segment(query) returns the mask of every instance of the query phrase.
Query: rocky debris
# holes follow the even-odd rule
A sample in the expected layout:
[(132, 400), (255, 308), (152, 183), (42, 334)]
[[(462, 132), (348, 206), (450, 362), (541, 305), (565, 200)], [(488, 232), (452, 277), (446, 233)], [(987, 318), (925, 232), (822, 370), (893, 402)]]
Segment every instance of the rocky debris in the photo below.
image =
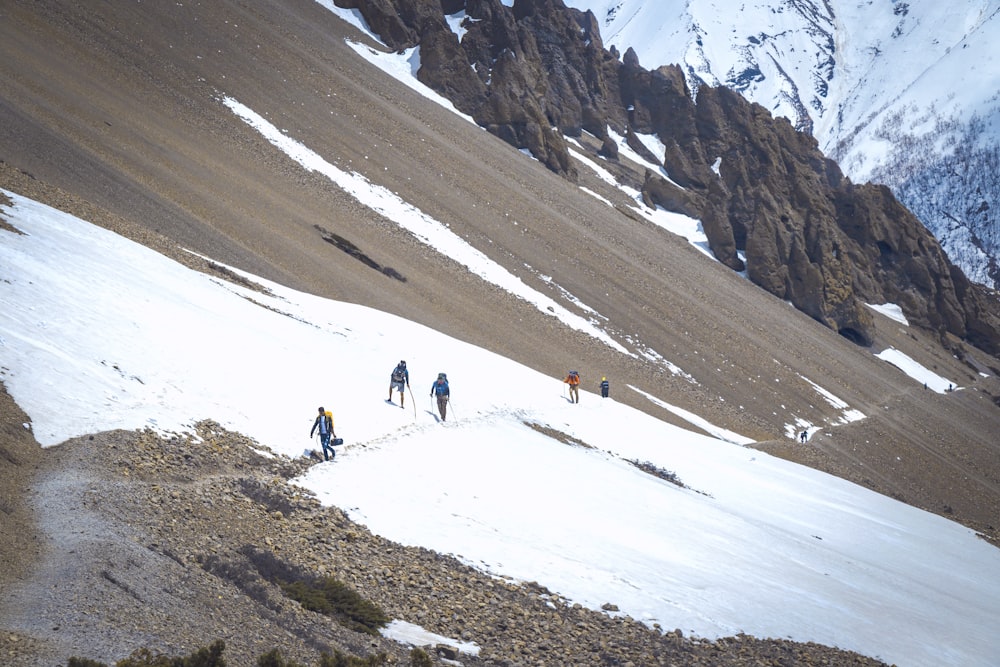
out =
[(0, 653), (8, 665), (52, 665), (76, 656), (113, 662), (142, 647), (177, 656), (223, 638), (229, 664), (252, 665), (258, 656), (278, 646), (287, 658), (314, 665), (321, 651), (339, 650), (362, 656), (384, 651), (392, 664), (408, 664), (410, 647), (382, 638), (351, 631), (286, 599), (261, 569), (268, 565), (337, 578), (391, 615), (460, 642), (473, 642), (481, 648), (477, 657), (446, 643), (424, 647), (429, 656), (465, 665), (749, 665), (782, 664), (877, 665), (878, 661), (830, 647), (741, 636), (709, 641), (648, 627), (620, 613), (611, 601), (603, 613), (572, 604), (535, 583), (521, 584), (483, 574), (446, 555), (392, 543), (351, 522), (339, 509), (323, 507), (308, 493), (288, 481), (316, 462), (272, 455), (247, 438), (204, 421), (195, 433), (163, 438), (151, 432), (111, 432), (73, 440), (45, 452), (52, 458), (37, 480), (38, 527), (50, 546), (30, 576), (18, 577), (0, 617)]
[(40, 464), (43, 452), (32, 436), (30, 419), (13, 400), (0, 382), (0, 546), (0, 590), (5, 590), (8, 583), (24, 572), (30, 564), (30, 558), (37, 555), (42, 547), (30, 528), (32, 515), (22, 502), (29, 488), (30, 477)]

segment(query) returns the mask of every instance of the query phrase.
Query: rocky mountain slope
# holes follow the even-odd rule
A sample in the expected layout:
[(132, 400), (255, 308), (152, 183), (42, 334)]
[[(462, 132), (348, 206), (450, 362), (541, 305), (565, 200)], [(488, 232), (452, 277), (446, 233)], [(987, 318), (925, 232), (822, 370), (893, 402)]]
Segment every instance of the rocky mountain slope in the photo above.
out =
[(768, 0), (736, 3), (623, 0), (570, 0), (567, 5), (594, 13), (606, 43), (624, 51), (631, 45), (646, 68), (678, 63), (692, 90), (704, 85), (729, 87), (816, 137), (820, 146), (856, 182), (884, 183), (935, 234), (950, 257), (971, 280), (996, 288), (1000, 248), (995, 210), (1000, 200), (997, 152), (1000, 148), (1000, 104), (996, 92), (1000, 84), (1000, 68), (993, 54), (1000, 9), (989, 0), (963, 0), (946, 5), (928, 0), (862, 3), (806, 0), (779, 2)]
[(586, 132), (603, 141), (602, 152), (615, 159), (608, 132), (654, 134), (665, 146), (665, 155), (652, 158), (664, 165), (670, 181), (648, 175), (642, 188), (646, 201), (702, 220), (713, 254), (727, 266), (746, 273), (754, 283), (857, 342), (870, 345), (872, 321), (863, 304), (889, 302), (900, 304), (908, 318), (920, 325), (967, 339), (991, 353), (1000, 350), (1000, 309), (994, 296), (969, 281), (951, 263), (931, 234), (884, 187), (854, 185), (820, 152), (814, 140), (725, 88), (701, 87), (694, 102), (678, 67), (644, 70), (630, 49), (619, 62), (614, 53), (604, 50), (595, 16), (568, 9), (560, 2), (516, 2), (512, 9), (489, 3), (445, 3), (444, 13), (464, 13), (460, 40), (435, 3), (398, 1), (390, 11), (379, 2), (354, 2), (374, 32), (395, 49), (420, 47), (419, 79), (446, 96), (482, 126), (572, 180), (577, 176), (564, 137)]
[[(993, 312), (882, 189), (850, 186), (803, 135), (720, 89), (692, 104), (677, 70), (648, 71), (601, 51), (595, 41), (578, 44), (581, 24), (549, 3), (522, 3), (536, 13), (518, 15), (498, 3), (467, 3), (466, 13), (479, 11), (483, 64), (500, 43), (482, 110), (488, 133), (410, 90), (358, 57), (344, 39), (373, 43), (318, 2), (233, 2), (204, 5), (112, 2), (88, 8), (47, 1), (6, 3), (0, 23), (0, 186), (80, 215), (208, 272), (218, 270), (185, 249), (315, 294), (388, 310), (560, 377), (569, 366), (592, 368), (761, 442), (760, 447), (825, 470), (956, 520), (995, 540), (1000, 495), (995, 432), (1000, 420)], [(447, 224), (490, 258), (568, 307), (577, 308), (560, 288), (597, 310), (634, 354), (622, 354), (492, 286), (268, 144), (220, 102), (223, 95), (238, 99), (331, 161), (377, 182)], [(23, 526), (51, 529), (41, 512), (58, 488), (44, 481), (80, 464), (71, 447), (37, 452), (16, 435), (18, 416), (4, 432), (5, 534), (25, 535), (26, 549), (2, 548), (9, 576), (31, 583), (31, 564), (64, 538), (29, 538)], [(704, 215), (718, 263), (634, 213), (625, 195), (577, 165), (564, 132), (595, 158), (615, 152), (602, 119), (627, 132), (655, 130), (674, 140), (666, 169), (678, 186), (623, 159), (604, 162), (620, 180), (643, 190), (648, 201)], [(397, 14), (401, 40), (412, 40), (408, 21), (422, 15), (421, 63), (452, 63), (457, 100), (479, 100), (487, 84), (443, 54), (459, 54), (441, 9), (382, 4)], [(107, 474), (120, 465), (106, 502), (123, 503), (134, 496), (134, 435), (95, 435)], [(871, 354), (890, 345), (957, 382), (961, 391), (937, 395)], [(173, 447), (159, 471), (143, 471), (151, 485), (176, 483), (185, 494), (196, 475), (177, 471), (188, 445), (147, 443), (141, 447)], [(595, 92), (582, 105), (577, 71), (634, 96), (632, 111)], [(858, 305), (869, 299), (898, 300), (915, 324), (907, 328)], [(536, 663), (551, 644), (542, 639), (518, 640), (518, 625), (499, 644), (523, 643), (522, 663)], [(868, 417), (844, 425), (841, 410), (816, 395), (811, 378)], [(785, 437), (791, 414), (823, 429), (805, 447)], [(401, 604), (376, 572), (357, 570), (366, 592), (389, 604)], [(268, 521), (234, 536), (226, 554), (280, 532)], [(185, 534), (172, 547), (204, 560), (216, 548)], [(217, 510), (200, 525), (222, 524), (232, 491), (206, 496)], [(610, 640), (626, 631), (616, 627), (602, 636), (619, 656), (648, 640)], [(781, 296), (759, 288), (723, 264), (738, 261)], [(106, 570), (134, 598), (146, 574), (129, 584), (116, 567)], [(460, 636), (462, 622), (442, 615), (433, 627)], [(672, 374), (650, 351), (659, 351), (687, 374)], [(542, 163), (531, 160), (501, 139), (528, 146)], [(655, 412), (637, 393), (620, 399)], [(148, 636), (144, 622), (132, 630), (137, 642)], [(427, 593), (403, 587), (401, 595), (427, 598)], [(217, 615), (258, 614), (228, 607)], [(481, 391), (505, 391), (500, 378)], [(99, 567), (84, 576), (101, 583)], [(787, 306), (792, 297), (808, 315)]]

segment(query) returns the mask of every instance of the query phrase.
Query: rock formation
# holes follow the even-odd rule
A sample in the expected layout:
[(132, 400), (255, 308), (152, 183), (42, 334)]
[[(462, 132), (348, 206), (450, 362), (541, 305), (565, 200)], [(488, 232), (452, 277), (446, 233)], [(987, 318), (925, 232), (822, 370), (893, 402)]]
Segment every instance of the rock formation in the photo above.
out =
[[(509, 8), (494, 0), (337, 0), (338, 5), (359, 8), (371, 28), (394, 50), (420, 46), (419, 79), (448, 98), (490, 132), (518, 148), (527, 149), (548, 168), (575, 182), (577, 175), (564, 138), (586, 131), (603, 141), (602, 156), (617, 159), (617, 147), (609, 136), (608, 127), (627, 138), (634, 150), (649, 153), (634, 134), (656, 134), (666, 148), (663, 156), (650, 156), (663, 164), (673, 183), (648, 171), (641, 192), (647, 204), (701, 218), (712, 251), (720, 262), (747, 275), (756, 284), (857, 343), (870, 346), (875, 334), (872, 314), (864, 304), (897, 303), (913, 324), (952, 334), (992, 353), (1000, 352), (1000, 302), (984, 288), (967, 280), (945, 255), (937, 241), (883, 186), (851, 184), (834, 162), (825, 158), (812, 137), (727, 88), (701, 87), (693, 100), (678, 66), (644, 70), (631, 48), (621, 57), (603, 48), (595, 16), (565, 7), (560, 0), (518, 0)], [(465, 11), (461, 42), (444, 18)]]

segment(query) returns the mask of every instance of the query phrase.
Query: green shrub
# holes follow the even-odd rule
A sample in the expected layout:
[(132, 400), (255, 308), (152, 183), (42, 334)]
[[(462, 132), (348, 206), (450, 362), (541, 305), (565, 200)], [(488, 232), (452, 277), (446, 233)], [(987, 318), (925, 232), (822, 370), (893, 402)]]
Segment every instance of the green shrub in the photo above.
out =
[(293, 662), (285, 661), (279, 649), (273, 649), (273, 650), (260, 656), (257, 661), (257, 667), (305, 667)]
[(307, 571), (283, 561), (270, 552), (248, 545), (239, 552), (248, 558), (259, 575), (267, 581), (280, 587), (285, 596), (298, 602), (306, 609), (329, 616), (349, 629), (374, 635), (391, 620), (377, 605), (363, 598), (346, 584), (329, 577), (316, 578)]
[(432, 667), (433, 662), (429, 655), (422, 649), (418, 647), (414, 647), (410, 653), (410, 657), (411, 667)]
[[(135, 651), (128, 657), (115, 663), (114, 667), (225, 667), (225, 662), (222, 657), (225, 647), (223, 640), (218, 640), (209, 646), (199, 649), (186, 658), (171, 658), (154, 652), (147, 648), (142, 648)], [(108, 667), (106, 664), (91, 660), (71, 657), (67, 663), (67, 667)]]
[(351, 655), (347, 655), (335, 650), (334, 655), (322, 654), (319, 667), (380, 667), (388, 663), (388, 656), (384, 653), (380, 653), (364, 658)]
[(171, 667), (225, 667), (226, 664), (222, 656), (225, 649), (225, 644), (223, 640), (217, 640), (208, 647), (203, 647), (188, 657), (171, 663)]
[(305, 608), (331, 617), (350, 629), (374, 635), (378, 635), (378, 629), (387, 625), (390, 619), (377, 605), (363, 597), (346, 584), (331, 577), (325, 577), (309, 581), (301, 580), (289, 583), (278, 582), (285, 595), (298, 602)]
[[(226, 646), (222, 640), (218, 640), (208, 647), (203, 647), (185, 658), (169, 658), (145, 648), (138, 649), (127, 658), (117, 662), (113, 667), (225, 667), (226, 663), (221, 656)], [(388, 663), (388, 655), (382, 652), (363, 658), (343, 653), (336, 649), (333, 656), (325, 653), (320, 655), (319, 667), (382, 667)], [(255, 667), (307, 667), (299, 663), (285, 660), (279, 649), (274, 649), (258, 657)], [(109, 667), (106, 663), (83, 658), (70, 657), (66, 667)]]
[(150, 650), (145, 647), (134, 652), (127, 658), (119, 661), (115, 663), (115, 667), (172, 667), (173, 663), (168, 657)]

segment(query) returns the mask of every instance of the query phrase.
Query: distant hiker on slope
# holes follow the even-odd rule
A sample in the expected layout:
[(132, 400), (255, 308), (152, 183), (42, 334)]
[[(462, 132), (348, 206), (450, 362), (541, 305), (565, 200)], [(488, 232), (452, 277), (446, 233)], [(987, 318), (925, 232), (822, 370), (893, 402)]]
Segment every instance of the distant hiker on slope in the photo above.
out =
[(447, 406), (450, 399), (450, 391), (448, 381), (445, 373), (439, 373), (437, 378), (432, 386), (430, 394), (431, 397), (437, 397), (437, 403), (442, 422), (446, 420), (446, 416)]
[(400, 396), (400, 406), (404, 407), (405, 396), (404, 387), (409, 389), (409, 374), (407, 369), (405, 360), (401, 360), (393, 370), (391, 374), (390, 382), (389, 397), (388, 401), (392, 403), (392, 397), (393, 389), (398, 389)]
[(580, 376), (577, 371), (573, 370), (567, 376), (564, 381), (565, 383), (569, 385), (569, 390), (570, 402), (579, 403), (579, 392)]
[(606, 377), (602, 377), (600, 384), (601, 397), (605, 398), (609, 397), (609, 392), (610, 386), (609, 382)]
[(324, 460), (328, 461), (335, 456), (335, 452), (331, 443), (331, 436), (336, 437), (334, 430), (334, 424), (331, 411), (325, 411), (322, 406), (317, 409), (319, 413), (315, 420), (310, 433), (310, 438), (314, 437), (314, 433), (319, 432), (321, 442), (323, 450)]

